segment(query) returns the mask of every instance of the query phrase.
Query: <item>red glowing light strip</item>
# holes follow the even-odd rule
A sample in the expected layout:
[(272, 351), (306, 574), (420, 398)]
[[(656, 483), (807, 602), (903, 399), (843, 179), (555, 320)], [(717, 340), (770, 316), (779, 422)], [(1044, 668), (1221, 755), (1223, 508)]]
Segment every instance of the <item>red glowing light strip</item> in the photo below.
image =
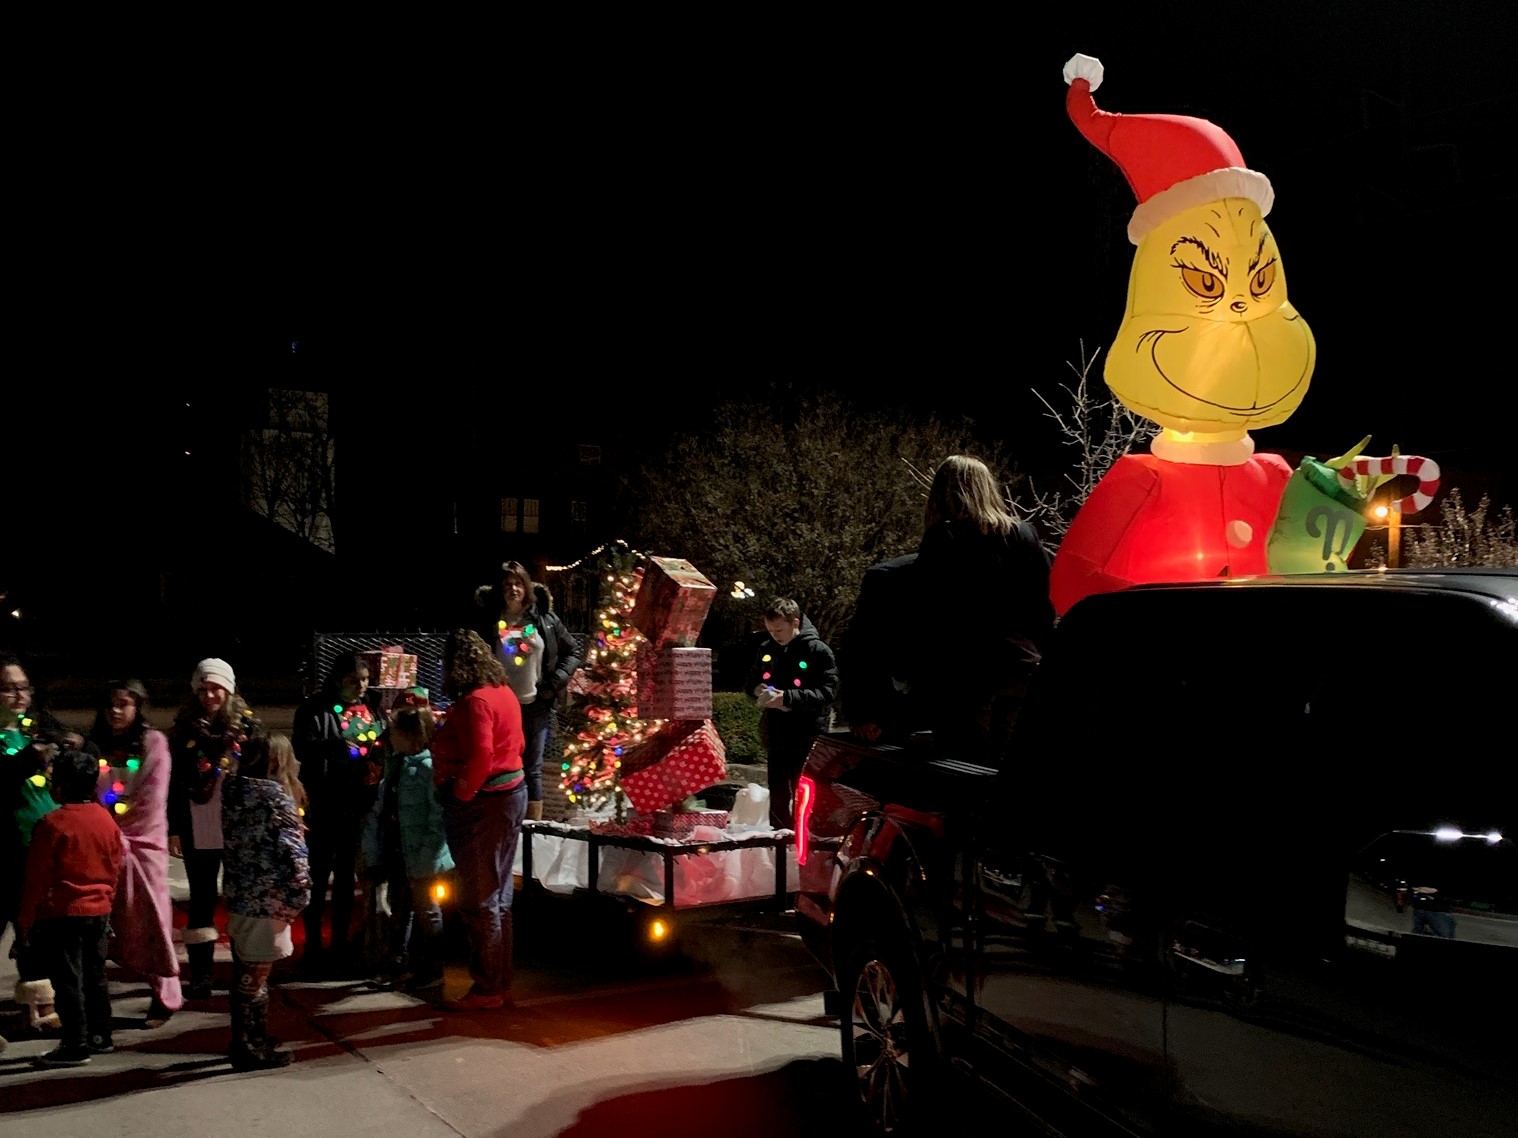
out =
[(795, 852), (798, 866), (806, 864), (808, 853), (809, 821), (815, 800), (815, 782), (808, 776), (803, 775), (798, 778), (793, 805), (795, 836)]

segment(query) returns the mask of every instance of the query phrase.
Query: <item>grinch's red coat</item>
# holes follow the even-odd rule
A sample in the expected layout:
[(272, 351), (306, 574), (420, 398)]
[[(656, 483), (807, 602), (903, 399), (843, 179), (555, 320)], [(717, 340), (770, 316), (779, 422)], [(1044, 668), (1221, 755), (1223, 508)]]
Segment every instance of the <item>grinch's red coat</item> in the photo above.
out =
[(1082, 597), (1143, 583), (1241, 576), (1268, 572), (1266, 546), (1291, 469), (1284, 458), (1271, 454), (1258, 454), (1237, 465), (1186, 464), (1146, 455), (1128, 455), (1117, 461), (1088, 497), (1061, 543), (1052, 566), (1050, 592), (1056, 612), (1062, 615)]

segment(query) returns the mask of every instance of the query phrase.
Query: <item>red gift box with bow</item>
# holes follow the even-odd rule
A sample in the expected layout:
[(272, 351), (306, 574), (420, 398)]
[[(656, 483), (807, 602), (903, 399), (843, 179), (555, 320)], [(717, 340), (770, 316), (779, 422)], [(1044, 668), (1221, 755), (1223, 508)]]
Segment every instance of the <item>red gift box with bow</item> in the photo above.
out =
[(684, 801), (688, 796), (726, 780), (725, 748), (711, 720), (672, 721), (645, 741), (627, 750), (622, 757), (619, 772), (620, 784), (629, 801), (640, 812), (651, 813)]

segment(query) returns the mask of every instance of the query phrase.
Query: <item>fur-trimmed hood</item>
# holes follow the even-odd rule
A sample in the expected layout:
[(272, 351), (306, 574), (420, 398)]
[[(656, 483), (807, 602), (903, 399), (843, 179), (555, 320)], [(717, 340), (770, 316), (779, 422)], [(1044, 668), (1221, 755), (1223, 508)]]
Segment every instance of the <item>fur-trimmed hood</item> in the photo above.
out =
[[(474, 592), (474, 603), (489, 614), (497, 615), (505, 609), (504, 593), (501, 584), (479, 586)], [(543, 584), (534, 581), (532, 605), (540, 614), (553, 611), (553, 600), (550, 590)]]
[[(543, 670), (537, 699), (546, 707), (553, 707), (564, 695), (569, 679), (582, 664), (583, 650), (579, 637), (571, 633), (557, 613), (553, 611), (551, 594), (545, 586), (534, 582), (533, 600), (527, 609), (537, 624), (544, 640)], [(474, 625), (482, 639), (496, 651), (499, 644), (497, 624), (505, 612), (504, 593), (500, 586), (483, 586), (475, 591), (475, 603), (480, 613)]]

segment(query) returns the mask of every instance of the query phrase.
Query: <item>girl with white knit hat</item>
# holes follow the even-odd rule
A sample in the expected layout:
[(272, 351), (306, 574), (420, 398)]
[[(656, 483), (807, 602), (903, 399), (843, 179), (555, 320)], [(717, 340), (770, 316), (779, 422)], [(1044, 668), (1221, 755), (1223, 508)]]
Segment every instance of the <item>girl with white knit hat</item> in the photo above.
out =
[(215, 947), (219, 934), (215, 920), (224, 845), (221, 824), (221, 780), (237, 761), (248, 739), (266, 734), (263, 727), (237, 692), (235, 674), (225, 659), (209, 658), (200, 661), (191, 677), (191, 698), (183, 705), (170, 731), (172, 770), (169, 801), (170, 854), (183, 857), (190, 891), (188, 920), (184, 935), (191, 978), (186, 997), (192, 1001), (211, 998)]

